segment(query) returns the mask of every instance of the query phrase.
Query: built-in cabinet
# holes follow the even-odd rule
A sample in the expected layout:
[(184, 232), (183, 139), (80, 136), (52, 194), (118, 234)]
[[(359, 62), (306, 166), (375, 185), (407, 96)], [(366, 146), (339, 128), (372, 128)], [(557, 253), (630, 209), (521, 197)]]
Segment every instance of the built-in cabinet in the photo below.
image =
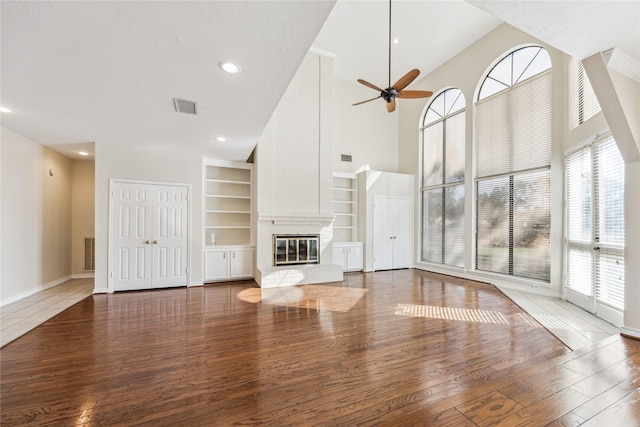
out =
[(333, 248), (333, 252), (334, 264), (342, 266), (344, 272), (355, 271), (361, 271), (363, 268), (363, 242), (344, 242), (342, 243), (334, 243)]
[(207, 160), (204, 164), (204, 202), (204, 281), (228, 280), (254, 277), (255, 255), (255, 248), (252, 241), (252, 164)]
[(205, 265), (204, 278), (205, 281), (215, 281), (232, 280), (250, 278), (254, 276), (254, 269), (255, 249), (246, 247), (237, 247), (233, 248), (206, 248), (204, 252), (204, 267)]

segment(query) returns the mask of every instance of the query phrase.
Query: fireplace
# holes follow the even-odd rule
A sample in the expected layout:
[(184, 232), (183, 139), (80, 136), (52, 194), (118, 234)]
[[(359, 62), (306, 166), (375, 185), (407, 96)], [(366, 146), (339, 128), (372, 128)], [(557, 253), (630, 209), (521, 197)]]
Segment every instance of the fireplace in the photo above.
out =
[(283, 235), (273, 235), (273, 266), (297, 265), (304, 264), (319, 264), (319, 242), (320, 238), (319, 234), (302, 235), (292, 234), (285, 234)]

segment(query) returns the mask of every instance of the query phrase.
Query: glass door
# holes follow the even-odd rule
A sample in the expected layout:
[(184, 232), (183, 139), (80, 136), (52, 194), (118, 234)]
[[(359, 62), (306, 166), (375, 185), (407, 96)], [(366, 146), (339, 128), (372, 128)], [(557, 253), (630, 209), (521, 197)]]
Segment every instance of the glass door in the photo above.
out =
[(624, 164), (612, 136), (608, 135), (566, 157), (566, 191), (565, 286), (567, 300), (604, 319), (617, 326), (621, 326), (624, 307)]

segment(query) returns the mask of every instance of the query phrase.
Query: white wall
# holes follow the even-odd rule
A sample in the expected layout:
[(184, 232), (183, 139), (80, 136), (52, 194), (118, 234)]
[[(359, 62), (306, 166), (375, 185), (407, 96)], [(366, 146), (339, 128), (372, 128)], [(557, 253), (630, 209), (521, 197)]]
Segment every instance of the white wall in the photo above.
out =
[(84, 266), (84, 239), (87, 237), (95, 237), (95, 165), (93, 161), (74, 160), (72, 164), (72, 225), (71, 229), (72, 249), (72, 273), (73, 277), (80, 277), (85, 275)]
[(173, 151), (157, 147), (145, 148), (114, 144), (102, 144), (98, 142), (95, 146), (96, 155), (95, 172), (95, 219), (96, 253), (95, 292), (106, 292), (108, 288), (108, 273), (107, 266), (108, 244), (109, 196), (109, 179), (120, 179), (191, 184), (189, 227), (191, 235), (190, 258), (190, 285), (203, 284), (203, 222), (202, 199), (203, 195), (202, 182), (203, 160), (199, 154), (183, 151)]
[[(37, 292), (66, 280), (71, 274), (70, 224), (71, 220), (71, 161), (48, 149), (6, 128), (1, 128), (0, 148), (1, 158), (1, 192), (2, 198), (0, 220), (1, 255), (0, 288), (0, 304), (4, 305)], [(49, 170), (53, 171), (54, 177), (49, 175)]]
[[(360, 170), (363, 166), (368, 165), (368, 169), (389, 172), (396, 172), (398, 167), (398, 138), (399, 112), (404, 103), (419, 102), (411, 100), (401, 100), (397, 102), (397, 111), (389, 114), (386, 110), (385, 102), (381, 99), (357, 106), (351, 104), (377, 96), (376, 92), (355, 82), (349, 82), (334, 78), (333, 83), (333, 148), (332, 161), (334, 170), (354, 173)], [(352, 155), (352, 163), (341, 161), (341, 154), (347, 154)]]

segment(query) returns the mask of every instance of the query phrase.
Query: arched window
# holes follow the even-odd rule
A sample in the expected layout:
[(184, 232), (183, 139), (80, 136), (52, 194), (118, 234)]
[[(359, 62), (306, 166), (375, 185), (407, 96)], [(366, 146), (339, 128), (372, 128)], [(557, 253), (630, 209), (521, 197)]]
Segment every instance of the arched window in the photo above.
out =
[(422, 203), (422, 248), (421, 255), (422, 261), (460, 267), (464, 267), (464, 202), (465, 156), (465, 99), (460, 89), (446, 89), (433, 99), (424, 116), (422, 127), (422, 181), (421, 185)]
[(552, 137), (551, 126), (551, 61), (548, 53), (543, 47), (533, 46), (514, 50), (497, 63), (482, 82), (475, 107), (476, 173), (476, 256), (475, 261), (476, 269), (546, 281), (550, 280), (550, 168)]

